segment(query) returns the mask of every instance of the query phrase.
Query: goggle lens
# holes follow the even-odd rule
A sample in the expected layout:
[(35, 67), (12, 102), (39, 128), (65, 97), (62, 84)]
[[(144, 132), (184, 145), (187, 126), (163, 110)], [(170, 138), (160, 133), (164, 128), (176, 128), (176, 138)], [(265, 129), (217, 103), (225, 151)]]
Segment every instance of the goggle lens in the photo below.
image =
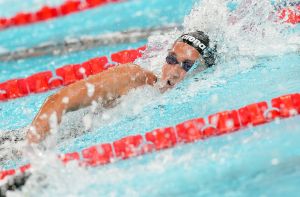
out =
[(178, 64), (187, 72), (192, 68), (195, 62), (190, 60), (186, 60), (182, 62), (179, 62), (176, 57), (175, 55), (171, 54), (169, 54), (166, 58), (166, 62), (171, 65), (175, 65)]

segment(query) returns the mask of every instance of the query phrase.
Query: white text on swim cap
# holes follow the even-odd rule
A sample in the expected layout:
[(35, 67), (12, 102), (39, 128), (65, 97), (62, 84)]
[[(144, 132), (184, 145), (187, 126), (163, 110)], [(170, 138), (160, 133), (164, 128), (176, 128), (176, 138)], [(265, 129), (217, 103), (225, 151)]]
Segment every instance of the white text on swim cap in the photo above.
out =
[(185, 35), (183, 36), (182, 37), (183, 40), (187, 40), (193, 43), (193, 45), (197, 46), (198, 47), (203, 50), (207, 47), (199, 40), (192, 36), (188, 35)]

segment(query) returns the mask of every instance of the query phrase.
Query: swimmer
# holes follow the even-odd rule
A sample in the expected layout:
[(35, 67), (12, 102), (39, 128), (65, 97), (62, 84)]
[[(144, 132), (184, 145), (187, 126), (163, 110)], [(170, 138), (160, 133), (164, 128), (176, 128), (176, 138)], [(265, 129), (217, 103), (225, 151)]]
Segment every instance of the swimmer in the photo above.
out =
[[(113, 67), (96, 75), (91, 76), (83, 80), (74, 83), (61, 89), (56, 93), (48, 97), (32, 122), (26, 136), (29, 144), (39, 143), (47, 137), (51, 132), (56, 130), (65, 113), (71, 111), (97, 103), (101, 104), (105, 107), (110, 107), (113, 102), (118, 98), (126, 94), (131, 90), (146, 85), (154, 86), (158, 80), (156, 76), (151, 72), (146, 70), (135, 64), (130, 63)], [(215, 64), (215, 56), (214, 52), (209, 45), (209, 37), (201, 31), (196, 31), (181, 35), (174, 43), (166, 58), (166, 61), (162, 68), (162, 77), (160, 83), (163, 85), (159, 88), (162, 93), (173, 87), (185, 78), (188, 72), (192, 69), (203, 70)]]

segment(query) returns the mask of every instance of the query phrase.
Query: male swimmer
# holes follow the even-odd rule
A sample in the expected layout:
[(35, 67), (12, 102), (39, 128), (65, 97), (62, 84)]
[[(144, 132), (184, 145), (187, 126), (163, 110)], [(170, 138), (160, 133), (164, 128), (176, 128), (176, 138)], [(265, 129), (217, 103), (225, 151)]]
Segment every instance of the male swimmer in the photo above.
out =
[[(95, 102), (99, 103), (105, 107), (109, 107), (112, 102), (118, 98), (126, 94), (131, 90), (138, 87), (146, 85), (154, 85), (157, 81), (157, 77), (151, 72), (146, 70), (135, 64), (130, 63), (113, 67), (103, 72), (74, 83), (61, 89), (56, 93), (48, 97), (34, 119), (27, 133), (27, 139), (29, 143), (38, 143), (46, 138), (46, 137), (53, 129), (57, 129), (64, 113), (88, 106)], [(163, 85), (160, 89), (162, 93), (169, 89), (174, 87), (178, 83), (183, 80), (189, 70), (195, 66), (201, 66), (202, 70), (215, 64), (215, 55), (209, 45), (209, 37), (201, 31), (196, 31), (185, 34), (179, 37), (174, 43), (166, 58), (166, 62), (162, 68), (162, 76), (161, 81)]]

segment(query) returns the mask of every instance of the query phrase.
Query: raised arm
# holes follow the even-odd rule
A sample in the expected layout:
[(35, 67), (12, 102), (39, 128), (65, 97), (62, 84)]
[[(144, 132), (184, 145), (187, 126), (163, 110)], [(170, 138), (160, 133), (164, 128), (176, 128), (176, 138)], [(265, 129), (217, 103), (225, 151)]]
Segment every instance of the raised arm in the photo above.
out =
[(125, 94), (132, 89), (146, 84), (153, 85), (157, 80), (154, 74), (145, 70), (138, 66), (133, 64), (129, 64), (125, 65), (121, 65), (107, 70), (97, 75), (90, 76), (89, 78), (74, 83), (61, 89), (56, 93), (48, 97), (31, 124), (29, 131), (27, 133), (27, 138), (29, 143), (37, 143), (44, 139), (52, 131), (56, 131), (64, 113), (79, 109), (79, 108), (91, 105), (93, 101), (105, 104)]

